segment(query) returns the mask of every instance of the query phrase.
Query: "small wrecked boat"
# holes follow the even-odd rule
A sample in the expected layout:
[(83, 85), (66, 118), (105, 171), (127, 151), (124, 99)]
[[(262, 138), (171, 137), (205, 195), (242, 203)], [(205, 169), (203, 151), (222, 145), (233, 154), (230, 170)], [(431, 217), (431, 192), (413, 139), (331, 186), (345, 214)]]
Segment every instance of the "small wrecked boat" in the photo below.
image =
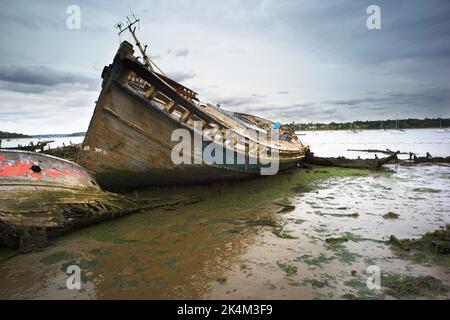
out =
[(12, 147), (2, 147), (1, 144), (1, 139), (0, 142), (0, 148), (6, 150), (12, 150), (31, 151), (35, 151), (40, 150), (38, 151), (43, 152), (45, 147), (51, 143), (55, 142), (53, 141), (55, 140), (40, 141), (36, 144), (35, 144), (32, 142), (31, 142), (27, 145), (23, 145), (19, 144), (18, 146)]
[[(77, 163), (95, 173), (97, 180), (102, 187), (110, 190), (141, 187), (155, 185), (204, 183), (222, 180), (241, 179), (261, 175), (265, 169), (275, 168), (270, 174), (295, 166), (309, 150), (308, 146), (303, 145), (293, 130), (259, 117), (247, 114), (227, 111), (216, 105), (200, 102), (197, 93), (166, 76), (148, 57), (135, 35), (134, 22), (129, 21), (128, 27), (120, 30), (131, 32), (142, 55), (142, 59), (135, 56), (133, 45), (126, 41), (122, 42), (111, 65), (104, 68), (102, 75), (103, 80), (102, 89), (80, 152), (78, 156)], [(184, 147), (179, 147), (182, 141)]]
[(0, 244), (23, 252), (29, 252), (46, 245), (49, 239), (75, 228), (147, 209), (176, 204), (185, 201), (192, 201), (192, 199), (177, 199), (177, 202), (164, 203), (143, 199), (138, 202), (127, 197), (102, 191), (93, 177), (87, 170), (76, 164), (66, 160), (38, 153), (0, 149)]

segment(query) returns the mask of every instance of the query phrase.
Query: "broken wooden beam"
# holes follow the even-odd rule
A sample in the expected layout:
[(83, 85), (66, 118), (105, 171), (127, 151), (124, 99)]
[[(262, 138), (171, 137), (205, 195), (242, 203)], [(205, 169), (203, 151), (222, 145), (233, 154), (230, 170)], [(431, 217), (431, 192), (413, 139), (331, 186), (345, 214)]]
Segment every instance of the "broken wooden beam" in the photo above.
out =
[(316, 157), (313, 153), (309, 153), (305, 155), (303, 162), (310, 165), (324, 166), (335, 167), (353, 168), (360, 169), (378, 169), (383, 165), (388, 163), (392, 161), (398, 161), (397, 156), (397, 152), (387, 157), (380, 159), (350, 159), (343, 157)]

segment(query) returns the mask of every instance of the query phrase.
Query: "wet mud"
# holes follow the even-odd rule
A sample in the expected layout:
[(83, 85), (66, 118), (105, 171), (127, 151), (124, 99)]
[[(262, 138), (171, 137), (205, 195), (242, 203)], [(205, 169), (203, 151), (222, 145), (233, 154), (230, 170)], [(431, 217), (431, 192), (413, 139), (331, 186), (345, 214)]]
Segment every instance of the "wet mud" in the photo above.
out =
[[(448, 253), (420, 250), (411, 243), (429, 233), (445, 229), (450, 222), (450, 167), (430, 166), (409, 167), (391, 166), (383, 172), (336, 168), (295, 169), (279, 175), (235, 183), (224, 183), (205, 186), (168, 187), (137, 192), (139, 197), (170, 198), (176, 196), (199, 197), (202, 201), (172, 208), (168, 207), (136, 214), (75, 231), (59, 238), (50, 246), (38, 252), (19, 256), (4, 248), (0, 249), (0, 297), (4, 299), (207, 299), (365, 299), (450, 298), (450, 267)], [(82, 271), (82, 290), (69, 290), (66, 285), (67, 267), (76, 264)], [(369, 266), (377, 266), (381, 273), (381, 289), (368, 289)], [(400, 246), (391, 243), (392, 236), (404, 245)], [(397, 215), (392, 220), (384, 217), (390, 213)]]

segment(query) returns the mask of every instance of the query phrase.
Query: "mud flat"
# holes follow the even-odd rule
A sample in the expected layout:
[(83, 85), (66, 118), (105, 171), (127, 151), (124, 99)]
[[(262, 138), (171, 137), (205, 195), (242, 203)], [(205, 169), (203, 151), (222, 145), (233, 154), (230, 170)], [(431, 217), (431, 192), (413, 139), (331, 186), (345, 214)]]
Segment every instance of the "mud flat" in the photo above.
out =
[[(0, 252), (3, 259), (0, 263), (0, 297), (9, 299), (18, 298), (192, 298), (341, 299), (449, 298), (450, 266), (445, 262), (447, 254), (429, 256), (420, 260), (421, 253), (396, 247), (389, 241), (392, 235), (399, 239), (420, 239), (424, 234), (438, 230), (450, 223), (449, 204), (450, 187), (448, 179), (450, 168), (442, 166), (404, 167), (400, 166), (389, 166), (388, 170), (378, 172), (340, 168), (295, 169), (279, 175), (236, 183), (223, 183), (206, 186), (166, 187), (139, 192), (138, 197), (158, 198), (163, 202), (167, 196), (198, 197), (204, 201), (186, 205), (158, 208), (78, 230), (56, 239), (53, 245), (34, 253), (10, 257), (11, 252), (4, 250)], [(72, 264), (78, 264), (82, 270), (82, 290), (66, 290), (66, 268)], [(380, 291), (367, 289), (368, 266), (379, 266), (382, 275)], [(382, 218), (390, 212), (398, 214), (397, 220)], [(426, 192), (425, 186), (440, 192)]]

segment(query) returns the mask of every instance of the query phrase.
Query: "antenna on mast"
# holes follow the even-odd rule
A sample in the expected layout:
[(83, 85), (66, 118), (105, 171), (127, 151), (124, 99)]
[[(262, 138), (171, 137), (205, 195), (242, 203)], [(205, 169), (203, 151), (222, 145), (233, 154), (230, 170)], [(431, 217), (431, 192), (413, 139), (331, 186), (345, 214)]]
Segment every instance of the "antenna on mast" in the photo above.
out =
[(147, 55), (146, 52), (147, 46), (146, 44), (143, 48), (142, 46), (136, 35), (136, 28), (135, 26), (137, 23), (139, 28), (140, 24), (140, 19), (136, 18), (136, 17), (133, 12), (132, 14), (132, 18), (131, 19), (128, 15), (126, 18), (126, 27), (123, 22), (118, 22), (115, 26), (119, 31), (118, 35), (120, 36), (123, 32), (128, 31), (130, 32), (134, 40), (136, 45), (141, 53), (144, 63), (151, 71), (155, 71), (154, 70), (153, 66), (157, 68), (158, 70), (164, 74), (154, 63)]

